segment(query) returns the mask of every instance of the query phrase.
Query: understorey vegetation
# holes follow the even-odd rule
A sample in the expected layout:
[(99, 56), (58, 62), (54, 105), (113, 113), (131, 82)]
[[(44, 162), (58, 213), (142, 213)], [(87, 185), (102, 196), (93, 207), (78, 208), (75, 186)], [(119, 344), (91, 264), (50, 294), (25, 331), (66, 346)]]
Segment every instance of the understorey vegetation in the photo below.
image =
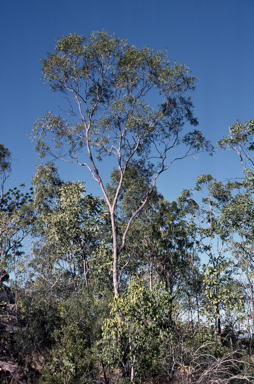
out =
[[(58, 40), (55, 51), (42, 61), (42, 71), (53, 92), (63, 93), (68, 102), (64, 117), (49, 112), (35, 123), (32, 135), (38, 155), (46, 160), (37, 167), (29, 193), (24, 185), (5, 191), (6, 180), (11, 174), (11, 153), (0, 144), (0, 383), (63, 384), (167, 383), (198, 384), (254, 383), (254, 257), (254, 183), (252, 153), (253, 148), (254, 120), (244, 124), (238, 122), (230, 128), (229, 135), (217, 142), (220, 150), (234, 150), (243, 166), (243, 179), (224, 183), (207, 174), (193, 181), (193, 189), (184, 189), (175, 201), (168, 201), (156, 188), (156, 180), (173, 171), (174, 163), (200, 152), (213, 153), (214, 149), (198, 129), (190, 94), (195, 88), (195, 79), (186, 66), (170, 62), (165, 51), (154, 52), (148, 48), (138, 49), (105, 32), (96, 32), (89, 39), (73, 34)], [(80, 167), (81, 182), (67, 181), (61, 177), (53, 160), (64, 160)], [(88, 193), (89, 183), (83, 174), (84, 169), (101, 188), (101, 198)], [(152, 107), (146, 103), (150, 93), (157, 102)], [(112, 166), (108, 181), (106, 169)]]

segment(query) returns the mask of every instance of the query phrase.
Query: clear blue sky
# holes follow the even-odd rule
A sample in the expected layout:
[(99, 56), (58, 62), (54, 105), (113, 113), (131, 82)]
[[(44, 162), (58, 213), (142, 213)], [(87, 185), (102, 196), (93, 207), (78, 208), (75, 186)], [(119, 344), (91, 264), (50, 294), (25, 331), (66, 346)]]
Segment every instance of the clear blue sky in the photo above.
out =
[[(0, 5), (1, 55), (0, 69), (1, 77), (0, 130), (0, 142), (10, 149), (14, 161), (12, 175), (5, 187), (14, 187), (24, 182), (28, 188), (35, 170), (35, 166), (39, 161), (29, 138), (33, 123), (49, 109), (58, 115), (62, 100), (58, 95), (51, 93), (49, 86), (40, 81), (41, 75), (40, 58), (53, 51), (55, 46), (55, 40), (71, 33), (77, 33), (88, 37), (92, 31), (104, 30), (119, 37), (140, 48), (146, 45), (155, 50), (168, 48), (169, 59), (187, 65), (199, 80), (196, 90), (192, 95), (200, 130), (215, 145), (218, 140), (228, 134), (228, 127), (238, 120), (247, 121), (253, 118), (254, 94), (254, 0), (80, 0), (1, 0)], [(169, 200), (173, 200), (181, 193), (182, 189), (194, 187), (198, 174), (210, 173), (219, 180), (224, 180), (241, 175), (241, 168), (239, 160), (235, 154), (218, 152), (211, 158), (206, 155), (200, 155), (199, 159), (187, 159), (173, 165), (171, 169), (160, 178), (157, 189)], [(85, 181), (88, 192), (101, 195), (99, 189), (88, 173), (78, 166), (67, 166), (58, 162), (61, 176), (65, 179)], [(109, 170), (105, 170), (105, 174), (109, 175)]]

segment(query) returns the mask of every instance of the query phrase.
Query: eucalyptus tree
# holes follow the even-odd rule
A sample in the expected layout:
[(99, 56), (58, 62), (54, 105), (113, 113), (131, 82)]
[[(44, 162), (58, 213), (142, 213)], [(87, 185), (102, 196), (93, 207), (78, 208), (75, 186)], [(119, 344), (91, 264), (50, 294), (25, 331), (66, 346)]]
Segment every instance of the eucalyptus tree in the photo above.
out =
[[(70, 280), (74, 290), (78, 292), (78, 285), (83, 281), (88, 291), (89, 287), (89, 277), (99, 263), (101, 269), (106, 260), (101, 260), (100, 254), (107, 251), (107, 214), (102, 200), (91, 195), (86, 195), (84, 184), (77, 182), (63, 182), (60, 178), (55, 167), (51, 163), (44, 166), (39, 166), (33, 180), (34, 190), (34, 205), (37, 217), (34, 226), (34, 236), (38, 239), (34, 244), (34, 260), (32, 264), (36, 272), (44, 278), (51, 287), (56, 285), (61, 286), (65, 290), (69, 284), (65, 285), (68, 280)], [(46, 270), (48, 274), (46, 279)]]
[(239, 264), (245, 273), (249, 290), (249, 294), (251, 306), (252, 330), (254, 327), (254, 288), (253, 272), (254, 268), (253, 261), (254, 261), (253, 254), (253, 213), (254, 209), (253, 182), (253, 168), (254, 162), (252, 152), (254, 149), (254, 118), (248, 122), (242, 123), (238, 121), (229, 127), (229, 132), (228, 136), (222, 138), (218, 143), (220, 149), (235, 151), (241, 162), (243, 168), (244, 178), (242, 182), (235, 182), (234, 187), (235, 191), (231, 198), (230, 203), (223, 213), (222, 219), (228, 223), (230, 241), (232, 254), (239, 260)]
[(228, 247), (238, 266), (245, 276), (244, 282), (248, 293), (245, 300), (249, 301), (251, 310), (248, 312), (251, 317), (252, 329), (254, 329), (254, 295), (253, 291), (254, 281), (254, 258), (253, 217), (254, 207), (253, 184), (251, 174), (251, 169), (245, 172), (245, 178), (241, 183), (237, 182), (231, 182), (226, 184), (225, 187), (228, 191), (230, 197), (227, 203), (221, 212), (220, 220), (227, 229), (226, 235), (229, 245)]
[[(21, 272), (23, 269), (20, 258), (23, 254), (23, 242), (30, 232), (34, 217), (32, 205), (32, 197), (33, 193), (30, 187), (30, 191), (25, 193), (16, 187), (5, 192), (4, 189), (5, 183), (11, 172), (11, 155), (9, 150), (2, 145), (0, 145), (0, 271), (5, 270), (14, 274), (16, 303), (17, 301), (17, 278), (21, 276)], [(24, 188), (25, 184), (21, 184), (20, 187)]]
[[(3, 240), (4, 228), (8, 227), (7, 226), (7, 217), (5, 216), (3, 211), (7, 201), (4, 202), (4, 187), (6, 180), (9, 176), (11, 172), (11, 155), (10, 151), (1, 144), (0, 145), (0, 197), (0, 209), (1, 221), (0, 234), (1, 244)], [(3, 259), (3, 243), (1, 246), (1, 255)]]
[(221, 321), (223, 312), (234, 311), (238, 313), (242, 313), (244, 309), (244, 301), (242, 284), (236, 277), (239, 270), (237, 265), (233, 259), (227, 256), (228, 246), (228, 237), (229, 231), (228, 222), (222, 219), (223, 212), (229, 205), (234, 184), (229, 182), (225, 187), (222, 182), (218, 182), (210, 175), (203, 175), (198, 177), (195, 190), (202, 191), (205, 196), (202, 200), (203, 206), (197, 214), (200, 221), (200, 233), (201, 239), (200, 241), (204, 251), (208, 257), (208, 264), (203, 266), (204, 271), (203, 284), (205, 294), (204, 307), (204, 311), (209, 317), (209, 313), (215, 318), (216, 328), (221, 335)]
[[(2, 205), (0, 213), (0, 238), (1, 254), (2, 258), (8, 258), (13, 251), (14, 253), (17, 249), (22, 247), (22, 242), (31, 230), (31, 226), (34, 219), (33, 211), (32, 206), (32, 191), (24, 193), (16, 187), (12, 188), (14, 189), (9, 189), (4, 195), (2, 201)], [(22, 184), (21, 187), (25, 187)]]
[(1, 144), (0, 145), (0, 209), (1, 211), (3, 197), (4, 195), (4, 185), (6, 181), (6, 179), (10, 176), (11, 170), (11, 155), (10, 151)]
[[(195, 89), (195, 79), (185, 65), (170, 62), (165, 51), (154, 52), (147, 47), (139, 49), (105, 32), (92, 33), (89, 39), (76, 34), (65, 37), (57, 41), (55, 53), (49, 53), (47, 59), (42, 59), (42, 70), (45, 82), (49, 82), (53, 92), (60, 91), (69, 102), (69, 109), (65, 112), (73, 118), (73, 122), (49, 112), (35, 123), (32, 137), (36, 142), (36, 149), (42, 157), (50, 154), (55, 159), (61, 159), (87, 168), (100, 187), (110, 213), (112, 238), (114, 295), (119, 297), (119, 256), (125, 246), (127, 233), (134, 218), (142, 211), (154, 189), (158, 177), (170, 167), (174, 161), (179, 160), (203, 150), (211, 151), (210, 145), (198, 130), (184, 133), (183, 128), (186, 122), (194, 126), (198, 124), (193, 114), (193, 106), (188, 92)], [(120, 238), (117, 233), (115, 213), (117, 203), (130, 162), (141, 158), (147, 171), (153, 165), (153, 174), (152, 185), (148, 187), (125, 225), (125, 229)], [(120, 176), (114, 197), (111, 201), (105, 188), (104, 165), (100, 167), (100, 161), (106, 157), (113, 157)], [(146, 99), (151, 95), (156, 98), (157, 107), (148, 106)], [(180, 147), (178, 152), (169, 157), (170, 150)]]
[[(249, 301), (251, 306), (252, 329), (254, 329), (254, 278), (254, 249), (253, 226), (253, 210), (254, 212), (253, 195), (250, 197), (250, 193), (246, 191), (241, 193), (241, 189), (238, 194), (232, 199), (230, 206), (224, 213), (224, 219), (229, 221), (229, 227), (231, 228), (230, 245), (232, 254), (237, 260), (247, 279)], [(231, 222), (237, 222), (237, 225), (231, 226)]]
[(230, 230), (225, 220), (221, 220), (224, 211), (230, 202), (233, 187), (233, 183), (229, 183), (225, 187), (221, 182), (217, 182), (211, 175), (203, 175), (198, 177), (195, 189), (195, 191), (203, 193), (202, 204), (201, 208), (193, 199), (191, 191), (184, 190), (178, 201), (186, 206), (191, 215), (191, 222), (197, 222), (197, 250), (203, 262), (203, 266), (201, 284), (204, 295), (203, 296), (201, 314), (205, 315), (209, 321), (213, 320), (218, 333), (221, 334), (222, 328), (221, 324), (224, 313), (228, 313), (233, 310), (236, 313), (242, 313), (244, 309), (243, 305), (244, 303), (243, 291), (241, 283), (236, 277), (239, 270), (237, 265), (232, 258), (228, 257), (227, 253), (228, 249), (228, 236)]

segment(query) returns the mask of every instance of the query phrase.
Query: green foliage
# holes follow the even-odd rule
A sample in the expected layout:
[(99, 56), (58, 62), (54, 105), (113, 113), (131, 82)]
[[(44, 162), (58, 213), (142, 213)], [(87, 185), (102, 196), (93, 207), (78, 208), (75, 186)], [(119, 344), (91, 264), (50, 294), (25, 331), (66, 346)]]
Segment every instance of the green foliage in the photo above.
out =
[[(140, 202), (145, 198), (147, 191), (151, 188), (152, 182), (152, 176), (154, 172), (154, 168), (152, 164), (148, 164), (146, 165), (144, 160), (131, 160), (125, 173), (125, 177), (123, 181), (121, 190), (119, 194), (117, 209), (117, 217), (126, 220), (128, 220), (134, 212), (138, 209)], [(121, 175), (119, 171), (115, 167), (111, 174), (111, 178), (110, 182), (106, 186), (108, 195), (112, 203), (120, 180)], [(147, 204), (150, 208), (154, 204), (156, 200), (162, 198), (162, 196), (158, 194), (156, 188), (154, 188), (149, 200)], [(146, 209), (149, 210), (148, 206)]]
[(235, 270), (234, 263), (229, 261), (221, 260), (216, 267), (214, 267), (207, 265), (204, 271), (203, 280), (203, 284), (205, 295), (205, 299), (203, 305), (202, 314), (208, 315), (208, 320), (211, 315), (211, 313), (213, 317), (219, 317), (222, 309), (226, 311), (231, 310), (240, 313), (244, 312), (244, 297), (243, 293), (242, 286), (233, 276)]
[(54, 347), (51, 349), (48, 361), (43, 370), (41, 378), (44, 384), (73, 383), (91, 383), (94, 376), (95, 362), (92, 348), (101, 329), (97, 327), (100, 320), (97, 316), (96, 309), (92, 300), (85, 292), (81, 292), (79, 296), (74, 295), (68, 300), (63, 303), (59, 302), (58, 305), (61, 321), (61, 326), (56, 329), (53, 333), (54, 341)]
[(26, 292), (23, 290), (19, 290), (18, 303), (18, 310), (17, 314), (19, 323), (21, 327), (16, 329), (15, 336), (15, 348), (18, 355), (18, 360), (20, 361), (31, 358), (34, 352), (46, 353), (53, 347), (55, 341), (53, 336), (54, 330), (60, 326), (61, 321), (56, 303), (52, 302), (49, 297), (41, 296), (39, 289), (37, 292), (34, 288), (34, 292)]
[[(176, 202), (166, 201), (156, 188), (156, 179), (176, 161), (201, 151), (213, 152), (213, 148), (198, 130), (183, 132), (184, 124), (197, 125), (189, 92), (195, 89), (195, 79), (185, 65), (169, 62), (166, 51), (155, 52), (147, 47), (139, 49), (105, 32), (98, 31), (87, 38), (75, 34), (57, 40), (55, 51), (42, 61), (44, 81), (49, 83), (53, 92), (60, 91), (70, 103), (68, 115), (74, 118), (72, 122), (49, 112), (35, 123), (32, 137), (41, 158), (49, 156), (86, 167), (100, 186), (105, 200), (86, 194), (85, 183), (62, 180), (52, 162), (38, 166), (29, 192), (25, 194), (17, 188), (4, 192), (4, 184), (11, 171), (11, 154), (4, 146), (0, 144), (0, 293), (1, 297), (0, 332), (0, 381), (3, 376), (13, 382), (6, 368), (14, 369), (17, 381), (51, 384), (110, 382), (115, 383), (168, 382), (176, 376), (180, 383), (253, 382), (254, 276), (253, 253), (253, 170), (245, 164), (254, 165), (250, 152), (254, 149), (254, 120), (244, 124), (238, 122), (230, 128), (229, 136), (218, 142), (220, 148), (233, 149), (239, 155), (244, 171), (244, 181), (223, 183), (208, 174), (198, 176), (194, 191), (203, 194), (202, 205), (198, 205), (191, 190), (184, 189)], [(106, 156), (114, 156), (116, 165), (113, 169), (110, 182), (106, 185), (98, 165)], [(30, 255), (25, 251), (24, 240), (29, 234), (34, 240)], [(146, 103), (150, 92), (157, 97), (157, 108)], [(179, 146), (179, 153), (170, 150)], [(18, 376), (18, 368), (24, 376)]]
[(102, 345), (102, 358), (106, 367), (121, 368), (123, 371), (123, 377), (128, 377), (135, 383), (148, 369), (152, 367), (160, 342), (169, 336), (169, 330), (166, 323), (166, 316), (168, 308), (169, 294), (165, 291), (165, 287), (160, 284), (155, 284), (151, 293), (143, 280), (133, 278), (129, 284), (128, 288), (122, 296), (111, 303), (110, 317), (104, 321), (103, 329), (103, 338), (100, 344)]
[[(16, 281), (18, 278), (22, 278), (22, 262), (21, 257), (23, 254), (22, 247), (22, 243), (31, 231), (31, 228), (34, 221), (34, 214), (32, 202), (33, 192), (31, 187), (30, 191), (24, 194), (23, 192), (16, 187), (7, 191), (3, 196), (1, 201), (0, 214), (0, 269), (7, 269), (8, 272), (14, 272)], [(24, 188), (24, 185), (20, 186)]]
[[(35, 176), (33, 183), (35, 187), (34, 202), (37, 214), (37, 218), (34, 224), (34, 234), (40, 237), (40, 241), (34, 242), (34, 258), (30, 265), (41, 275), (44, 276), (46, 269), (50, 276), (50, 280), (49, 284), (53, 284), (52, 280), (59, 280), (59, 273), (63, 278), (68, 276), (76, 287), (84, 281), (89, 289), (89, 279), (92, 273), (98, 268), (103, 268), (106, 260), (101, 260), (101, 255), (106, 255), (108, 247), (106, 242), (107, 234), (107, 213), (102, 200), (91, 195), (85, 195), (85, 188), (82, 183), (66, 182), (61, 181), (55, 168), (49, 165), (39, 167)], [(58, 285), (61, 284), (61, 278)]]
[[(19, 191), (16, 205), (9, 204), (11, 213), (26, 206), (26, 200), (36, 216), (29, 225), (36, 239), (33, 250), (33, 258), (28, 265), (30, 270), (24, 286), (18, 286), (18, 326), (13, 334), (15, 347), (9, 347), (21, 369), (33, 369), (35, 356), (42, 355), (44, 366), (40, 374), (40, 381), (47, 383), (92, 383), (104, 375), (104, 381), (129, 383), (148, 382), (152, 378), (171, 379), (176, 371), (181, 380), (199, 380), (199, 366), (209, 375), (223, 367), (226, 377), (242, 373), (241, 360), (247, 376), (251, 374), (251, 362), (235, 358), (236, 334), (225, 330), (225, 325), (231, 326), (234, 316), (240, 321), (244, 311), (243, 287), (235, 277), (240, 265), (228, 260), (221, 249), (212, 247), (214, 239), (222, 244), (226, 242), (229, 231), (226, 227), (226, 216), (236, 214), (236, 201), (240, 207), (248, 202), (248, 210), (244, 215), (251, 217), (250, 188), (247, 195), (233, 194), (243, 188), (236, 183), (222, 184), (209, 175), (200, 176), (197, 181), (196, 190), (206, 192), (201, 209), (193, 199), (190, 191), (185, 190), (176, 202), (167, 202), (154, 188), (150, 201), (135, 220), (128, 234), (126, 247), (119, 258), (119, 264), (122, 271), (122, 285), (119, 298), (112, 301), (113, 292), (110, 253), (110, 234), (108, 230), (108, 213), (100, 199), (85, 194), (85, 188), (82, 183), (65, 182), (60, 179), (55, 168), (49, 165), (39, 167), (34, 179), (34, 192), (33, 202), (29, 202), (25, 196), (23, 205)], [(134, 163), (128, 170), (119, 199), (116, 221), (119, 234), (124, 230), (124, 221), (130, 217), (130, 201), (135, 205), (142, 193), (142, 188), (137, 192), (130, 181), (138, 178), (138, 173), (143, 174), (142, 183), (148, 186), (151, 181), (148, 170), (136, 171), (143, 162)], [(113, 195), (119, 179), (119, 173), (114, 170), (108, 192)], [(200, 252), (207, 253), (209, 259), (204, 269), (200, 268)], [(251, 242), (252, 236), (246, 236), (252, 220), (246, 220), (245, 239)], [(226, 359), (231, 359), (234, 369), (230, 369)], [(188, 318), (181, 317), (183, 312), (188, 314)]]
[[(80, 150), (89, 140), (98, 153), (98, 158), (111, 153), (112, 145), (115, 141), (110, 138), (110, 131), (117, 133), (119, 121), (123, 128), (122, 133), (122, 161), (126, 160), (130, 153), (127, 135), (131, 134), (135, 141), (130, 145), (131, 152), (135, 153), (137, 149), (139, 155), (148, 151), (154, 139), (163, 141), (175, 135), (174, 130), (180, 130), (186, 120), (193, 125), (197, 125), (197, 120), (193, 116), (191, 99), (181, 96), (189, 90), (194, 90), (195, 77), (191, 76), (187, 67), (178, 63), (172, 64), (167, 58), (166, 52), (160, 51), (155, 53), (147, 47), (139, 50), (125, 41), (112, 36), (105, 32), (98, 32), (92, 34), (89, 40), (76, 34), (67, 36), (57, 41), (55, 53), (49, 54), (47, 59), (42, 59), (44, 80), (49, 83), (53, 91), (60, 91), (68, 95), (76, 92), (76, 101), (79, 105), (82, 101), (86, 106), (86, 116), (81, 112), (82, 123), (70, 124), (59, 116), (53, 116), (50, 112), (37, 122), (34, 127), (34, 138), (37, 142), (36, 147), (42, 157), (52, 150), (45, 140), (48, 134), (53, 132), (56, 148), (61, 148), (65, 143), (69, 145), (69, 155), (75, 159), (75, 152)], [(142, 100), (153, 87), (165, 97), (158, 111), (154, 111), (147, 105)], [(201, 149), (208, 148), (207, 143), (198, 130), (183, 137), (183, 142), (192, 148)], [(81, 86), (86, 89), (85, 96), (80, 95)]]
[(4, 184), (6, 180), (9, 176), (11, 172), (11, 155), (10, 151), (1, 144), (0, 145), (0, 189), (1, 193), (0, 200), (0, 207), (1, 209), (1, 205), (3, 196), (4, 188)]
[(219, 148), (222, 149), (229, 149), (229, 148), (233, 149), (237, 147), (245, 144), (249, 147), (246, 148), (250, 151), (254, 149), (253, 141), (254, 129), (254, 120), (249, 121), (251, 122), (246, 122), (243, 124), (238, 121), (237, 122), (236, 124), (230, 126), (230, 133), (228, 137), (225, 137), (218, 142)]

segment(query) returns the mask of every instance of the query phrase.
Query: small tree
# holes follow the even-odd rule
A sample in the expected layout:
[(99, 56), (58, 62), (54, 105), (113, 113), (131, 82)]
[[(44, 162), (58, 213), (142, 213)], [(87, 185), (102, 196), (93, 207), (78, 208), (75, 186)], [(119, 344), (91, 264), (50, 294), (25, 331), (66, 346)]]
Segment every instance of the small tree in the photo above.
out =
[(45, 277), (45, 270), (51, 270), (53, 281), (48, 276), (46, 280), (48, 284), (54, 286), (66, 273), (71, 279), (76, 291), (78, 291), (77, 280), (83, 280), (87, 289), (89, 289), (89, 276), (94, 268), (95, 261), (106, 247), (105, 238), (108, 235), (106, 217), (109, 212), (105, 212), (104, 201), (91, 195), (85, 195), (85, 188), (82, 183), (66, 182), (61, 181), (55, 168), (49, 163), (44, 166), (39, 166), (33, 180), (33, 184), (35, 188), (34, 199), (34, 206), (37, 216), (34, 225), (34, 234), (37, 240), (34, 244), (34, 257), (33, 266), (37, 274), (40, 273)]
[[(5, 273), (5, 269), (9, 272), (13, 272), (15, 284), (15, 302), (17, 305), (17, 280), (20, 275), (23, 268), (22, 264), (19, 259), (23, 253), (22, 248), (23, 244), (22, 243), (31, 230), (31, 225), (34, 219), (32, 204), (32, 188), (25, 194), (16, 187), (5, 192), (4, 189), (5, 183), (11, 172), (11, 152), (0, 143), (0, 275), (1, 272)], [(21, 183), (20, 187), (25, 187), (25, 185)]]
[[(130, 283), (128, 288), (121, 298), (115, 299), (111, 304), (110, 317), (104, 321), (103, 330), (103, 338), (101, 342), (103, 347), (102, 352), (102, 359), (105, 365), (111, 368), (120, 368), (123, 378), (129, 378), (131, 383), (140, 382), (140, 378), (146, 374), (152, 367), (158, 353), (160, 344), (169, 337), (170, 330), (167, 326), (166, 316), (169, 298), (169, 294), (165, 290), (164, 284), (155, 284), (152, 293), (149, 289), (144, 280), (134, 278)], [(121, 317), (119, 320), (119, 313), (121, 313)]]
[(195, 189), (197, 191), (203, 192), (202, 207), (200, 207), (192, 200), (190, 192), (185, 190), (180, 197), (180, 202), (190, 207), (189, 211), (193, 216), (192, 220), (198, 223), (197, 233), (199, 237), (198, 242), (199, 251), (208, 257), (208, 262), (203, 265), (203, 275), (201, 280), (204, 295), (202, 313), (207, 316), (209, 320), (214, 319), (215, 327), (221, 336), (222, 330), (222, 323), (221, 325), (222, 314), (226, 311), (242, 312), (244, 300), (243, 295), (242, 285), (235, 277), (239, 269), (232, 258), (227, 257), (226, 253), (228, 250), (228, 237), (230, 232), (229, 223), (223, 216), (230, 203), (232, 195), (233, 183), (229, 183), (226, 185), (216, 181), (211, 175), (202, 175), (198, 177)]

